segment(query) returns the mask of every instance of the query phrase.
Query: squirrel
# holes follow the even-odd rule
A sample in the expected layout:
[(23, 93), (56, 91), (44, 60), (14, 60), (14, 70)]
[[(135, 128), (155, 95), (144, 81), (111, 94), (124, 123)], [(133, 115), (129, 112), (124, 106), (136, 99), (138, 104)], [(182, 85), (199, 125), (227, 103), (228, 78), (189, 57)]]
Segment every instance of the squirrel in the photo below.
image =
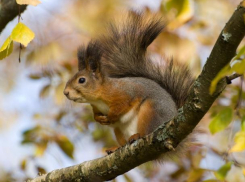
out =
[[(190, 88), (194, 80), (187, 66), (177, 63), (172, 60), (165, 62), (165, 65), (153, 63), (152, 59), (147, 53), (147, 48), (163, 30), (165, 26), (163, 21), (155, 16), (151, 19), (146, 19), (144, 14), (140, 13), (129, 13), (124, 23), (120, 26), (112, 22), (107, 30), (108, 34), (101, 36), (95, 40), (91, 40), (88, 45), (79, 47), (77, 55), (78, 57), (78, 67), (79, 71), (68, 81), (64, 90), (64, 94), (70, 100), (81, 103), (90, 103), (94, 113), (94, 120), (103, 125), (108, 125), (113, 128), (117, 140), (120, 146), (130, 143), (152, 132), (162, 124), (170, 120), (177, 114), (177, 110), (183, 105), (187, 97)], [(112, 148), (106, 151), (109, 155), (118, 148)]]

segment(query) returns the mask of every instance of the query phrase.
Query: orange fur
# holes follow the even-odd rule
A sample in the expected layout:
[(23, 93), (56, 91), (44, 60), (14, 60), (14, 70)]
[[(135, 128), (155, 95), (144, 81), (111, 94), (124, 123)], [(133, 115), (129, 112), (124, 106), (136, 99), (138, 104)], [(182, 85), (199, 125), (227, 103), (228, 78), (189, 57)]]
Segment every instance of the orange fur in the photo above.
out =
[(150, 100), (146, 100), (141, 106), (138, 114), (138, 133), (139, 133), (141, 137), (147, 134), (148, 134), (148, 130), (151, 124), (151, 122), (155, 113), (154, 112), (153, 107), (152, 109), (152, 104)]
[(127, 143), (125, 138), (124, 138), (123, 134), (119, 128), (115, 128), (114, 131), (116, 138), (120, 146), (122, 146), (126, 144)]

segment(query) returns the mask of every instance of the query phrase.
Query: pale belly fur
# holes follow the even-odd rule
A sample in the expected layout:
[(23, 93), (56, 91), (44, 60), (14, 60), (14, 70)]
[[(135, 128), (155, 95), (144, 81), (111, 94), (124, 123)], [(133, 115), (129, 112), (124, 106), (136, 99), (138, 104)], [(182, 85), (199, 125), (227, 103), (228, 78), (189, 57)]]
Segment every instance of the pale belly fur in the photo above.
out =
[[(137, 114), (135, 108), (133, 108), (126, 113), (120, 117), (119, 121), (116, 122), (116, 123), (109, 125), (109, 126), (113, 128), (117, 128), (120, 129), (124, 136), (127, 141), (130, 137), (131, 136), (137, 133), (137, 125), (138, 119)], [(101, 101), (97, 101), (92, 103), (91, 104), (96, 106), (100, 111), (101, 112), (105, 115), (107, 115), (109, 111), (109, 109), (108, 105)]]
[(137, 133), (137, 128), (138, 118), (134, 108), (133, 108), (130, 110), (122, 116), (121, 117), (119, 121), (114, 124), (110, 125), (110, 126), (114, 128), (118, 128), (123, 134), (126, 140), (128, 140), (130, 137), (131, 136)]

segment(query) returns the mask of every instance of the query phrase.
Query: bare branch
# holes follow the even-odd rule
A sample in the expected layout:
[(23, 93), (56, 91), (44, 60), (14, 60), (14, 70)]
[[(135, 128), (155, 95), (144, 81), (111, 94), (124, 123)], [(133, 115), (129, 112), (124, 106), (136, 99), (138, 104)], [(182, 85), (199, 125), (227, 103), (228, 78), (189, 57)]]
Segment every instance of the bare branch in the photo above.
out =
[(25, 5), (18, 5), (16, 2), (16, 0), (1, 0), (0, 3), (0, 34), (2, 31), (8, 23), (25, 10), (27, 6)]
[(194, 128), (205, 114), (222, 91), (223, 91), (227, 84), (225, 78), (218, 83), (215, 93), (213, 95), (209, 95), (209, 89), (211, 82), (217, 74), (234, 56), (237, 48), (244, 36), (245, 32), (245, 25), (243, 16), (245, 12), (245, 8), (240, 4), (222, 31), (201, 73), (193, 85), (189, 96), (184, 106), (178, 110), (178, 115), (173, 120), (161, 126), (151, 134), (134, 142), (133, 144), (122, 147), (111, 155), (90, 161), (84, 162), (80, 164), (66, 168), (55, 170), (45, 175), (36, 178), (29, 181), (34, 182), (45, 182), (49, 181), (56, 182), (60, 182), (64, 181), (69, 182), (77, 181), (84, 182), (98, 182), (112, 179), (138, 166), (139, 165), (151, 160), (177, 146), (187, 135), (191, 133)]

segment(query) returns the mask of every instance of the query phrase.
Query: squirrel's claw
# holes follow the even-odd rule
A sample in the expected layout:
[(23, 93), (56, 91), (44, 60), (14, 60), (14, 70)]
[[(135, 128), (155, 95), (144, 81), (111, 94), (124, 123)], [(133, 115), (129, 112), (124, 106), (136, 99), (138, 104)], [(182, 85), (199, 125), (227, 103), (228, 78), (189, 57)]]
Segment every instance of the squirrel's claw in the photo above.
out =
[(133, 135), (128, 139), (128, 143), (131, 144), (140, 138), (140, 134), (138, 133), (137, 133)]
[(119, 147), (112, 147), (108, 149), (107, 148), (106, 153), (109, 155), (115, 152)]
[(111, 123), (109, 121), (107, 116), (101, 115), (95, 115), (94, 119), (98, 122), (103, 125), (110, 125)]

